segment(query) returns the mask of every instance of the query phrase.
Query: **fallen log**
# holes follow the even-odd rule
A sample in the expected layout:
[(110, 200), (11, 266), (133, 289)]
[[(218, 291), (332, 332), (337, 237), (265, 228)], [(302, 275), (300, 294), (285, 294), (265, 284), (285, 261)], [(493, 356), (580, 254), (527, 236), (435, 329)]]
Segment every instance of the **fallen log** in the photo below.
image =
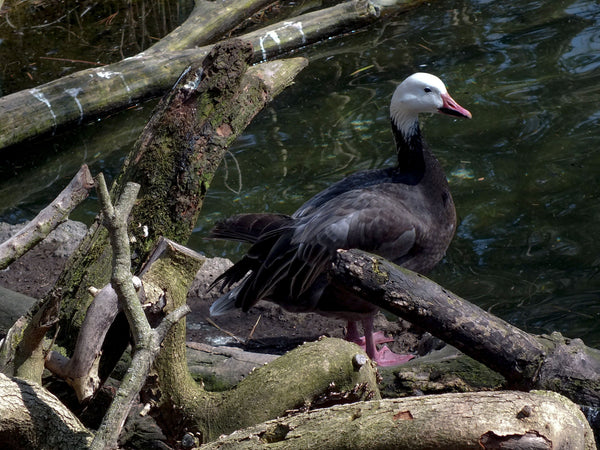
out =
[(335, 406), (281, 418), (235, 432), (202, 447), (206, 449), (253, 449), (284, 448), (288, 450), (313, 448), (322, 449), (336, 448), (353, 449), (443, 449), (447, 448), (468, 449), (494, 448), (531, 449), (569, 449), (592, 450), (596, 448), (593, 433), (578, 407), (566, 398), (552, 392), (540, 391), (530, 393), (508, 391), (496, 392), (439, 395), (401, 399), (390, 399)]
[(33, 448), (41, 450), (63, 448), (82, 449), (88, 447), (91, 442), (93, 435), (61, 401), (37, 384), (18, 379), (12, 379), (0, 373), (0, 447), (7, 449), (18, 449)]
[[(190, 65), (199, 63), (210, 50), (211, 46), (175, 51), (162, 51), (151, 50), (109, 65), (80, 71), (35, 88), (17, 92), (0, 98), (0, 149), (43, 134), (52, 133), (69, 124), (80, 124), (112, 111), (122, 109), (129, 105), (161, 94), (171, 88), (183, 70)], [(355, 0), (289, 19), (243, 35), (238, 38), (252, 43), (253, 62), (264, 61), (348, 31), (363, 27), (377, 20), (381, 15), (405, 10), (418, 4), (420, 0), (383, 2)]]
[(556, 332), (549, 335), (538, 336), (529, 334), (490, 314), (431, 281), (423, 276), (397, 266), (382, 258), (358, 250), (344, 251), (340, 250), (329, 272), (330, 280), (338, 289), (351, 291), (374, 304), (415, 324), (504, 376), (509, 386), (519, 389), (546, 389), (561, 393), (576, 403), (596, 407), (600, 406), (600, 351), (586, 346), (580, 339), (568, 339)]

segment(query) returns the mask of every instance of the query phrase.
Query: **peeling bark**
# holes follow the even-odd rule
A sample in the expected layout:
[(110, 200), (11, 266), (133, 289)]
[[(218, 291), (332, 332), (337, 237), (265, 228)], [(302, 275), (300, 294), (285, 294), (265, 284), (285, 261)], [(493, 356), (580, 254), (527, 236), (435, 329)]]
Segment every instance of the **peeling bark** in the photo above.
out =
[(580, 449), (592, 450), (596, 448), (592, 431), (575, 404), (557, 394), (541, 391), (529, 393), (507, 391), (487, 393), (449, 394), (401, 399), (390, 399), (336, 406), (278, 419), (235, 432), (203, 447), (207, 449), (253, 449), (284, 448), (289, 450), (342, 448), (347, 449), (444, 449), (518, 448), (529, 449)]

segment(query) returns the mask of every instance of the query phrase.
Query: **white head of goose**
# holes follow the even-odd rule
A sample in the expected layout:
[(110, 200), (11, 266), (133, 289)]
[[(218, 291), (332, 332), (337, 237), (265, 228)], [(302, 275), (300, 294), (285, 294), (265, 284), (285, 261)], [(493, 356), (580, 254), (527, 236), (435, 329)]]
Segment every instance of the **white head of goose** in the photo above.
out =
[[(440, 113), (458, 117), (471, 118), (471, 113), (452, 99), (440, 79), (428, 73), (415, 73), (403, 81), (395, 90), (390, 105), (391, 122), (398, 155), (398, 164), (393, 167), (358, 172), (332, 185), (309, 200), (291, 216), (275, 214), (245, 214), (234, 216), (217, 224), (211, 233), (211, 237), (252, 243), (246, 255), (217, 279), (212, 286), (221, 283), (222, 292), (241, 279), (240, 284), (216, 300), (211, 307), (211, 315), (218, 315), (235, 308), (247, 310), (260, 300), (268, 300), (294, 312), (313, 312), (348, 320), (346, 339), (361, 345), (372, 359), (382, 366), (396, 365), (409, 360), (413, 355), (396, 355), (384, 345), (378, 349), (376, 345), (391, 341), (379, 333), (373, 333), (373, 318), (377, 311), (375, 306), (359, 297), (337, 290), (327, 282), (325, 272), (337, 249), (360, 249), (377, 254), (414, 271), (424, 273), (432, 269), (442, 258), (454, 234), (456, 222), (456, 213), (445, 175), (438, 161), (423, 142), (418, 120), (418, 113)], [(359, 336), (357, 324), (360, 320), (363, 326), (364, 338)]]

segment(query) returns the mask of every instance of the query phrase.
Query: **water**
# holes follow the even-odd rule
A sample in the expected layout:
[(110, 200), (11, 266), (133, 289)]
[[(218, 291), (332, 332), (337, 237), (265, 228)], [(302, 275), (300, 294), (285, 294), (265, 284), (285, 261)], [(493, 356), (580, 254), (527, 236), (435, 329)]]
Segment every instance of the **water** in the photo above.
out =
[[(257, 117), (235, 145), (213, 182), (190, 245), (206, 254), (238, 258), (242, 249), (238, 244), (209, 242), (203, 238), (215, 221), (240, 212), (272, 211), (290, 213), (311, 196), (350, 172), (392, 164), (395, 159), (387, 109), (395, 84), (414, 71), (430, 71), (444, 79), (453, 97), (474, 114), (471, 122), (436, 115), (422, 118), (424, 136), (447, 170), (459, 217), (458, 232), (443, 262), (430, 275), (435, 281), (516, 325), (534, 333), (558, 331), (594, 346), (600, 345), (600, 243), (597, 237), (600, 221), (600, 8), (594, 1), (439, 1), (423, 6), (392, 21), (298, 52), (310, 58), (310, 65), (295, 82)], [(138, 124), (124, 130), (122, 115), (75, 130), (65, 137), (44, 141), (45, 157), (25, 157), (4, 165), (0, 187), (0, 219), (14, 221), (29, 218), (66, 184), (82, 160), (91, 162), (92, 169), (115, 173), (153, 105), (143, 105), (128, 114)], [(74, 216), (89, 222), (96, 208), (91, 199)], [(118, 145), (96, 146), (99, 137), (111, 136)], [(16, 185), (20, 195), (6, 195)], [(33, 155), (38, 143), (25, 150)]]

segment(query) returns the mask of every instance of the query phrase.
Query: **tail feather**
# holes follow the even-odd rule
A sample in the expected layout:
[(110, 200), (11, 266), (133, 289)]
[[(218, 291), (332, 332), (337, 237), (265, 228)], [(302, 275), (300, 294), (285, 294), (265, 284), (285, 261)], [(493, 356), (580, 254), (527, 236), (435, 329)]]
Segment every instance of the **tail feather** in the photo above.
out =
[(215, 316), (222, 315), (228, 311), (236, 309), (237, 292), (238, 294), (240, 287), (239, 285), (219, 298), (211, 305), (210, 310), (210, 315)]
[(209, 237), (250, 243), (255, 243), (259, 237), (265, 233), (272, 231), (285, 225), (292, 220), (289, 216), (281, 214), (263, 213), (240, 214), (230, 217), (216, 224), (210, 233)]

